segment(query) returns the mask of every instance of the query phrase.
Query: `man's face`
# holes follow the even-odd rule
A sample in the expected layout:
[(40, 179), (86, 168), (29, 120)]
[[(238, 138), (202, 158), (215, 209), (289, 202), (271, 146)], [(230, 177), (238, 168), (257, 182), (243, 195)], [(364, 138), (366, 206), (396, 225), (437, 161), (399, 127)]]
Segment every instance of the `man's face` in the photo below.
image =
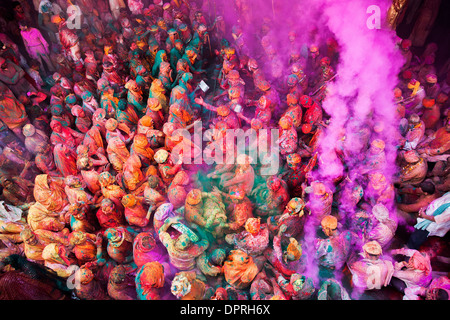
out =
[(7, 63), (6, 59), (2, 59), (4, 60), (0, 61), (0, 68), (4, 70), (7, 68)]
[(446, 131), (449, 132), (450, 132), (450, 119), (447, 119), (445, 126)]
[(26, 240), (25, 241), (26, 244), (31, 245), (35, 245), (37, 243), (37, 239), (36, 236), (32, 235), (34, 236), (32, 236)]
[(62, 127), (61, 124), (57, 123), (58, 124), (55, 124), (53, 131), (58, 132), (58, 133), (62, 131)]
[(14, 7), (14, 11), (17, 13), (22, 14), (24, 12), (22, 6), (20, 5), (16, 5), (18, 6)]
[(333, 229), (326, 227), (324, 227), (322, 228), (324, 233), (329, 237), (333, 236), (335, 234), (336, 230), (336, 229), (337, 228)]
[(113, 204), (105, 204), (103, 205), (102, 206), (102, 211), (105, 213), (111, 213), (113, 210)]

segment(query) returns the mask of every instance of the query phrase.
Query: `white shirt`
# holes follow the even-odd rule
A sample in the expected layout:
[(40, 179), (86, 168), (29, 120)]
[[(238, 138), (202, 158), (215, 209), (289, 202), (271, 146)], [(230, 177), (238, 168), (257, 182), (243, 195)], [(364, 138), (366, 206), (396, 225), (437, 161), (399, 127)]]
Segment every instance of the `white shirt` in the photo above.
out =
[[(443, 212), (439, 215), (434, 217), (435, 221), (430, 223), (426, 229), (429, 233), (429, 236), (433, 236), (444, 237), (450, 228), (450, 207)], [(450, 202), (450, 192), (448, 192), (441, 197), (431, 202), (428, 206), (425, 213), (428, 215), (432, 215), (433, 212), (442, 205)], [(418, 218), (417, 221), (418, 222), (424, 221), (424, 218)]]

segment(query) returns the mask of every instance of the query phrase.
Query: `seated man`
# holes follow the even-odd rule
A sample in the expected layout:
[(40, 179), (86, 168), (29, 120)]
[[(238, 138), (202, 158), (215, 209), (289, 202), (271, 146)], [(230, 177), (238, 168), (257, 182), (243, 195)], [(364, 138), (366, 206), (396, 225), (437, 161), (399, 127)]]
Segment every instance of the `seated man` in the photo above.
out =
[(429, 236), (444, 237), (450, 228), (450, 192), (448, 192), (441, 197), (433, 201), (425, 208), (421, 208), (419, 212), (419, 217), (415, 226), (414, 225), (415, 230), (411, 235), (408, 241), (407, 246), (412, 249), (419, 249), (422, 244), (426, 241)]

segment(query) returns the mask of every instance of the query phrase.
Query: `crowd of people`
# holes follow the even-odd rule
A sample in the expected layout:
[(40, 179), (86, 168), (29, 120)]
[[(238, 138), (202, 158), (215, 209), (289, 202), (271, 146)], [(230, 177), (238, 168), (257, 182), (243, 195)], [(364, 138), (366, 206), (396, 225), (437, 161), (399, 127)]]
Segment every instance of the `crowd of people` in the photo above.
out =
[[(296, 33), (286, 29), (288, 59), (282, 60), (272, 44), (271, 21), (268, 17), (254, 35), (244, 33), (244, 17), (228, 26), (221, 12), (226, 5), (211, 6), (207, 1), (81, 0), (12, 1), (14, 19), (1, 18), (0, 49), (0, 192), (0, 299), (163, 300), (329, 300), (374, 299), (448, 300), (450, 296), (448, 231), (450, 227), (450, 117), (449, 108), (450, 71), (441, 76), (434, 63), (437, 44), (429, 43), (420, 55), (413, 53), (410, 39), (398, 39), (398, 49), (406, 59), (393, 94), (398, 122), (397, 171), (392, 178), (384, 175), (386, 141), (377, 137), (384, 124), (358, 127), (360, 149), (358, 175), (347, 172), (330, 183), (315, 178), (314, 171), (321, 159), (319, 141), (331, 118), (321, 107), (327, 96), (327, 85), (338, 77), (339, 45), (332, 37), (323, 42), (315, 29), (309, 30), (308, 43), (302, 43)], [(223, 138), (230, 129), (254, 129), (260, 141), (270, 141), (270, 129), (278, 129), (279, 154), (268, 153), (256, 159), (245, 153), (237, 154), (234, 163), (185, 163), (177, 152), (190, 149), (197, 155), (203, 148), (179, 133), (180, 128), (192, 133), (196, 124), (213, 133), (208, 142), (223, 146), (214, 150), (225, 153), (237, 146)], [(269, 159), (278, 161), (276, 174), (262, 174)], [(237, 13), (247, 10), (244, 0), (229, 3)], [(337, 161), (343, 161), (345, 151), (336, 146)]]

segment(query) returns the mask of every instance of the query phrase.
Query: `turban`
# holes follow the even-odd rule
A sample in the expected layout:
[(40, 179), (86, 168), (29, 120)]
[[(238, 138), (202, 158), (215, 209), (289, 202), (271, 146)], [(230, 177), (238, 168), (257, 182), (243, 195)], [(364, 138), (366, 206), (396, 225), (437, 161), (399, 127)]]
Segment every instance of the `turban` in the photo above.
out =
[(79, 117), (81, 113), (83, 110), (83, 108), (82, 107), (78, 105), (74, 105), (72, 108), (71, 112), (73, 116)]
[(153, 125), (153, 121), (151, 117), (147, 115), (144, 115), (140, 120), (140, 124), (143, 126), (147, 127), (151, 127), (152, 129)]
[(107, 120), (105, 124), (105, 128), (109, 131), (113, 131), (117, 129), (118, 125), (118, 121), (116, 119), (112, 118), (111, 118)]
[(333, 216), (329, 215), (326, 215), (321, 221), (321, 226), (324, 228), (328, 228), (332, 230), (336, 229), (337, 227), (337, 218)]
[(255, 235), (259, 233), (261, 225), (260, 222), (260, 218), (249, 218), (245, 223), (245, 230), (252, 234), (253, 235)]
[(189, 178), (188, 174), (184, 171), (179, 171), (175, 176), (173, 180), (172, 181), (173, 185), (187, 185), (189, 182)]
[(164, 163), (167, 159), (169, 155), (169, 152), (167, 150), (163, 149), (160, 149), (154, 154), (154, 158), (156, 162), (160, 164)]
[(83, 284), (87, 284), (93, 280), (94, 279), (94, 275), (92, 271), (88, 268), (84, 266), (83, 266), (78, 270), (76, 271), (75, 276), (78, 281)]
[(23, 132), (24, 136), (29, 137), (33, 135), (36, 131), (35, 127), (31, 124), (26, 124), (23, 128)]
[(282, 129), (287, 129), (291, 128), (293, 124), (292, 119), (292, 118), (284, 116), (279, 120), (279, 124)]
[(257, 86), (260, 90), (265, 91), (269, 90), (270, 88), (271, 87), (269, 82), (264, 80), (262, 81), (258, 81)]
[(148, 140), (146, 135), (139, 133), (134, 138), (134, 143), (137, 147), (141, 147), (142, 148), (147, 146), (148, 144)]
[(374, 216), (378, 221), (382, 222), (388, 219), (389, 217), (389, 213), (387, 209), (384, 205), (379, 203), (380, 204), (376, 204), (372, 209), (372, 212)]
[(301, 163), (301, 156), (297, 153), (291, 153), (293, 154), (289, 154), (286, 159), (288, 163), (296, 164)]
[(136, 205), (137, 201), (134, 195), (130, 194), (126, 194), (128, 195), (123, 196), (121, 200), (122, 203), (124, 207), (132, 207)]
[(302, 254), (301, 244), (300, 246), (295, 238), (290, 238), (290, 243), (288, 244), (286, 252), (290, 259), (288, 260), (295, 261), (299, 260)]
[(195, 205), (199, 204), (202, 200), (202, 193), (200, 189), (193, 189), (187, 194), (186, 201), (187, 203), (194, 206)]
[(427, 97), (422, 100), (423, 107), (424, 106), (426, 108), (432, 108), (435, 104), (435, 99), (429, 98)]
[(426, 81), (429, 83), (433, 83), (433, 84), (437, 82), (437, 76), (434, 74), (428, 74), (426, 77)]
[(371, 255), (380, 255), (382, 254), (382, 250), (381, 246), (376, 240), (368, 242), (367, 243), (363, 245), (363, 250), (367, 253)]
[(222, 105), (218, 107), (217, 110), (218, 115), (224, 117), (228, 116), (230, 112), (230, 110), (226, 105)]
[(291, 93), (287, 95), (287, 104), (290, 105), (296, 105), (298, 103), (298, 99), (295, 94), (294, 94)]
[(320, 182), (313, 182), (312, 185), (312, 189), (314, 194), (320, 196), (324, 195), (326, 192), (326, 188), (324, 184)]
[(302, 131), (305, 135), (306, 134), (310, 133), (312, 129), (312, 125), (310, 124), (303, 124), (302, 127)]
[(188, 294), (191, 290), (191, 284), (188, 279), (185, 275), (181, 273), (182, 274), (177, 274), (173, 280), (172, 279), (171, 290), (172, 294), (176, 296), (178, 298), (180, 298)]
[(72, 245), (76, 245), (84, 243), (87, 238), (85, 233), (84, 233), (80, 231), (73, 231), (69, 236), (69, 243)]
[(251, 121), (251, 128), (255, 130), (257, 130), (261, 129), (263, 125), (260, 119), (254, 118)]
[(65, 178), (65, 184), (70, 187), (81, 186), (82, 184), (80, 178), (74, 175), (70, 175)]
[(293, 212), (294, 213), (298, 213), (300, 212), (300, 216), (304, 214), (301, 211), (304, 208), (305, 204), (303, 200), (300, 198), (296, 197), (294, 198), (293, 198), (288, 202), (287, 207), (290, 208)]
[(376, 139), (371, 142), (371, 145), (382, 150), (385, 148), (385, 143), (383, 140), (379, 139)]
[(74, 104), (76, 101), (76, 96), (74, 94), (70, 94), (66, 96), (65, 101), (66, 103), (70, 104)]
[(404, 153), (404, 157), (407, 162), (410, 163), (414, 163), (420, 160), (420, 159), (416, 151), (414, 150), (409, 150)]
[(420, 87), (420, 82), (414, 79), (412, 79), (407, 85), (408, 89), (409, 89), (413, 90), (411, 94), (412, 96), (416, 95), (416, 94)]
[(302, 106), (305, 106), (310, 104), (311, 103), (311, 99), (310, 97), (306, 95), (302, 95), (300, 98), (300, 102)]

